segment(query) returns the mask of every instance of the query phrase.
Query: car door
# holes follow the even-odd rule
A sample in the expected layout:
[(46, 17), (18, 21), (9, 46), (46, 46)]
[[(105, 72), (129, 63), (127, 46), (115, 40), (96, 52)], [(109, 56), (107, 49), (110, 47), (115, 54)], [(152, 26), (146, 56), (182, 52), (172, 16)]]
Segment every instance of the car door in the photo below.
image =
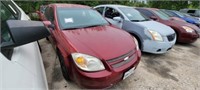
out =
[[(105, 11), (104, 15), (109, 22), (119, 28), (122, 28), (123, 22), (123, 17), (119, 11), (111, 7), (107, 7), (104, 9)], [(114, 17), (120, 17), (121, 19), (121, 21), (118, 21), (114, 20)]]
[(111, 7), (98, 7), (96, 8), (95, 8), (99, 13), (107, 19), (110, 23), (119, 28), (122, 28), (122, 25), (123, 21), (120, 22), (118, 21), (113, 20), (114, 17), (121, 17), (122, 20), (123, 18), (123, 16), (115, 9)]
[[(0, 83), (0, 89), (4, 90), (5, 89), (14, 90), (19, 89), (17, 90), (27, 89), (31, 90), (32, 89), (42, 90), (46, 90), (48, 89), (45, 71), (44, 70), (43, 62), (39, 50), (37, 42), (33, 42), (28, 44), (13, 48), (1, 48), (0, 57)], [(1, 41), (0, 46), (4, 44), (9, 44), (14, 42), (10, 33), (8, 29), (8, 27), (6, 23), (7, 20), (29, 20), (29, 19), (21, 9), (12, 1), (2, 1), (0, 2), (1, 6)]]

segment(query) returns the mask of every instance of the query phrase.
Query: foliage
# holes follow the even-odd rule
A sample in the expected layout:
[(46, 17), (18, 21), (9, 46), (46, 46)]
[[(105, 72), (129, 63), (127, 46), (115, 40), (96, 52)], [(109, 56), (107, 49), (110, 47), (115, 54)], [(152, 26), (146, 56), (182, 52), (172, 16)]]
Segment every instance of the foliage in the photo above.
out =
[(179, 10), (185, 8), (192, 8), (190, 7), (194, 8), (198, 8), (200, 3), (200, 1), (189, 1), (191, 2), (190, 5), (188, 1), (169, 1), (161, 0), (159, 1), (149, 1), (149, 6), (155, 8), (166, 9)]
[(184, 0), (180, 1), (174, 0), (147, 0), (148, 2), (147, 4), (140, 2), (136, 2), (139, 0), (131, 0), (135, 2), (130, 2), (130, 0), (81, 0), (83, 1), (75, 0), (46, 0), (48, 1), (40, 0), (29, 0), (27, 1), (15, 1), (27, 14), (32, 13), (38, 10), (41, 5), (45, 5), (53, 3), (64, 3), (79, 4), (91, 6), (91, 7), (102, 4), (117, 4), (130, 6), (137, 7), (149, 7), (165, 9), (170, 9), (179, 10), (185, 8), (199, 8), (200, 10), (200, 1), (195, 1), (193, 0), (189, 1), (189, 4), (188, 3), (188, 1)]

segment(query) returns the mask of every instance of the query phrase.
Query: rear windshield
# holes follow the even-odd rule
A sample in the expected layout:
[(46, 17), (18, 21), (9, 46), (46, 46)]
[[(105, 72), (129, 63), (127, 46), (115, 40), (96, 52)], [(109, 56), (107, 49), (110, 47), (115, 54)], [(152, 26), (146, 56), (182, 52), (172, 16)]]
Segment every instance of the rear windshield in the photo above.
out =
[(186, 16), (182, 13), (178, 11), (174, 11), (175, 13), (181, 17), (182, 17)]

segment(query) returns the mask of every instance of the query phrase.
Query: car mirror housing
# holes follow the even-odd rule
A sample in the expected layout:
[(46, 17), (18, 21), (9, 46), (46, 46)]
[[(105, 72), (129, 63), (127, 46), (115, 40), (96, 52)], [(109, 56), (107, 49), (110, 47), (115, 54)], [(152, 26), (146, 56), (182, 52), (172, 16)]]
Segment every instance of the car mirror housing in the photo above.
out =
[(151, 19), (156, 20), (157, 20), (157, 17), (153, 16), (150, 16)]
[(113, 17), (113, 20), (120, 22), (122, 21), (121, 17)]
[(10, 35), (13, 41), (12, 43), (2, 43), (1, 46), (2, 49), (11, 48), (12, 48), (22, 45), (35, 41), (39, 40), (46, 37), (50, 35), (50, 34), (48, 30), (41, 21), (36, 21), (20, 20), (9, 20), (6, 22), (10, 33)]
[(56, 27), (49, 21), (43, 21), (43, 22), (46, 27), (54, 29)]

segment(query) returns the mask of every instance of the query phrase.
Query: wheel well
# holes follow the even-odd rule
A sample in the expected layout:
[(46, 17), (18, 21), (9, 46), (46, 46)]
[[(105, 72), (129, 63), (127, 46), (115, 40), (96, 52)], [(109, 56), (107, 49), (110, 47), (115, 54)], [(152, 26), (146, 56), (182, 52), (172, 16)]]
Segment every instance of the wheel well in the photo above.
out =
[(142, 48), (142, 44), (140, 38), (136, 35), (132, 33), (129, 33), (136, 38), (138, 40), (139, 48), (142, 49), (141, 46)]
[(174, 31), (176, 34), (176, 43), (178, 40), (179, 34), (176, 28), (171, 27)]

